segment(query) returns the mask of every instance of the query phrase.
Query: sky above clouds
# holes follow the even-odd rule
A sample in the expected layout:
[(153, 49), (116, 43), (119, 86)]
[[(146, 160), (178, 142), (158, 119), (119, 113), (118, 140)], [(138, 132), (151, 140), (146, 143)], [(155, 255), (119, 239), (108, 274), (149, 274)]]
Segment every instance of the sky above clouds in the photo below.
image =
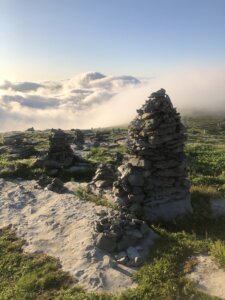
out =
[(39, 0), (35, 1), (23, 0), (0, 0), (0, 9), (1, 13), (0, 24), (0, 76), (16, 81), (38, 81), (68, 78), (80, 73), (92, 70), (114, 75), (123, 74), (132, 74), (136, 76), (154, 76), (167, 70), (173, 70), (181, 66), (193, 65), (202, 66), (225, 64), (225, 37), (224, 33), (225, 23), (224, 13), (225, 9), (225, 0), (100, 0)]
[(225, 36), (224, 32), (225, 24), (225, 0), (70, 0), (39, 0), (35, 1), (23, 0), (0, 0), (0, 131), (22, 129), (33, 126), (40, 129), (53, 127), (72, 128), (76, 127), (85, 128), (128, 123), (134, 115), (137, 108), (142, 105), (151, 92), (162, 87), (166, 89), (178, 109), (197, 109), (218, 110), (225, 105)]

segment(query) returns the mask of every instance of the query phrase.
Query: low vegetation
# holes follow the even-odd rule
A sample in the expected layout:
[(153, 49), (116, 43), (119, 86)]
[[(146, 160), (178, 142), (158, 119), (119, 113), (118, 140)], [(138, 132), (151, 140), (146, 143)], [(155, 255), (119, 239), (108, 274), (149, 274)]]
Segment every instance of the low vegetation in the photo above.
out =
[[(193, 214), (181, 220), (167, 224), (155, 224), (155, 229), (162, 237), (152, 248), (148, 259), (144, 266), (135, 274), (134, 278), (138, 284), (137, 288), (125, 290), (121, 295), (110, 295), (103, 293), (88, 293), (76, 286), (71, 277), (61, 270), (59, 261), (41, 254), (25, 254), (22, 250), (23, 241), (17, 239), (14, 232), (9, 229), (0, 230), (0, 300), (40, 299), (73, 300), (156, 300), (182, 300), (188, 299), (205, 300), (220, 299), (197, 291), (191, 282), (186, 279), (185, 274), (191, 271), (196, 262), (192, 258), (199, 254), (211, 254), (225, 269), (225, 217), (218, 217), (213, 219), (210, 206), (210, 199), (217, 199), (225, 196), (225, 132), (218, 125), (219, 118), (204, 117), (198, 118), (186, 118), (185, 122), (188, 127), (189, 138), (187, 142), (186, 149), (189, 165), (189, 176), (192, 182), (192, 187), (191, 191), (192, 197)], [(125, 153), (125, 145), (114, 149), (95, 148), (87, 155), (87, 160), (95, 164), (103, 162), (116, 168), (117, 164), (114, 159), (116, 152)], [(81, 201), (90, 201), (98, 205), (103, 205), (116, 208), (101, 197), (89, 195), (85, 189), (78, 188), (76, 192)], [(22, 163), (34, 172), (32, 159), (16, 162), (9, 162), (19, 171)], [(0, 161), (1, 170), (6, 168), (8, 162), (1, 154)], [(40, 149), (44, 149), (46, 145), (43, 138)]]
[(86, 188), (78, 187), (75, 192), (78, 198), (83, 201), (89, 201), (99, 206), (105, 206), (113, 209), (117, 209), (117, 205), (108, 201), (108, 200), (103, 197), (102, 197), (88, 193)]
[(221, 266), (225, 269), (225, 242), (220, 240), (218, 240), (214, 243), (213, 243), (210, 250), (211, 250), (211, 254), (217, 259)]

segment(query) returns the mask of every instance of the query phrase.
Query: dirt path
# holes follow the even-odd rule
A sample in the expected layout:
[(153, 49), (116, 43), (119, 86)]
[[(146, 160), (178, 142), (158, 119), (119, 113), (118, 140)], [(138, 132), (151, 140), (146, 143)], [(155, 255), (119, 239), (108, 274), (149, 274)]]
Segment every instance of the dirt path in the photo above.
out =
[(201, 291), (211, 295), (214, 296), (220, 297), (221, 299), (225, 299), (225, 271), (219, 267), (216, 261), (210, 256), (208, 256), (200, 255), (196, 257), (197, 261), (197, 263), (193, 271), (187, 275), (187, 277), (195, 282), (196, 282), (196, 287)]

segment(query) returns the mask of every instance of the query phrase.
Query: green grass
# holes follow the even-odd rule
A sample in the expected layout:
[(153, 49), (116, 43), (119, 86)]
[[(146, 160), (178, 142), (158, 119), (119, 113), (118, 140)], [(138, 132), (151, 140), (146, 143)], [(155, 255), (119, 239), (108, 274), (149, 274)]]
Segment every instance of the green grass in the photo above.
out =
[[(187, 271), (187, 261), (194, 255), (209, 253), (213, 255), (219, 260), (221, 260), (222, 246), (224, 246), (221, 241), (225, 239), (225, 234), (224, 229), (225, 220), (221, 218), (210, 222), (210, 209), (208, 205), (207, 199), (210, 199), (212, 191), (207, 194), (207, 191), (194, 189), (192, 198), (194, 209), (194, 214), (173, 224), (163, 224), (154, 228), (161, 237), (151, 250), (150, 255), (146, 263), (135, 275), (135, 279), (139, 286), (134, 289), (129, 289), (120, 295), (111, 295), (95, 293), (86, 293), (81, 288), (71, 286), (72, 282), (69, 275), (61, 271), (60, 266), (58, 261), (45, 255), (27, 254), (22, 252), (23, 241), (18, 240), (13, 232), (8, 229), (2, 230), (0, 236), (0, 299), (4, 300), (13, 299), (31, 299), (86, 300), (91, 299), (114, 300), (125, 300), (132, 299), (137, 300), (147, 299), (145, 300), (166, 299), (170, 300), (177, 299), (206, 299), (210, 300), (219, 298), (206, 295), (195, 290), (193, 284), (184, 277)], [(77, 190), (81, 197), (86, 197), (86, 194), (81, 190)], [(201, 212), (201, 218), (198, 217)]]
[(118, 208), (116, 204), (110, 202), (106, 199), (102, 197), (94, 195), (90, 193), (88, 193), (86, 189), (81, 187), (78, 187), (75, 192), (76, 196), (81, 200), (84, 201), (88, 201), (93, 203), (97, 205), (98, 206), (103, 206), (108, 207), (113, 209), (117, 209)]
[[(79, 287), (72, 285), (72, 280), (70, 276), (61, 270), (59, 262), (53, 258), (42, 255), (26, 254), (22, 252), (23, 241), (17, 239), (14, 233), (8, 229), (0, 231), (0, 299), (6, 300), (11, 299), (19, 300), (28, 299), (87, 300), (183, 300), (205, 300), (220, 299), (197, 291), (191, 282), (186, 279), (185, 274), (191, 270), (194, 264), (192, 257), (199, 254), (208, 254), (214, 256), (223, 268), (225, 267), (225, 217), (212, 218), (210, 199), (225, 197), (225, 130), (217, 125), (221, 117), (202, 116), (187, 118), (188, 130), (189, 135), (186, 150), (189, 166), (189, 176), (192, 182), (191, 194), (192, 198), (193, 213), (180, 220), (164, 224), (155, 225), (155, 229), (161, 237), (151, 249), (149, 257), (144, 266), (140, 268), (134, 277), (137, 283), (137, 288), (124, 291), (121, 295), (108, 295), (104, 293), (87, 293)], [(118, 152), (124, 155), (126, 151), (126, 146), (119, 146), (114, 149), (98, 148), (92, 149), (86, 159), (94, 165), (104, 162), (116, 169), (117, 165), (114, 158), (115, 153)], [(14, 165), (17, 174), (27, 176), (26, 169), (33, 175), (35, 171), (34, 159), (9, 161), (7, 157), (2, 155), (0, 159), (1, 170), (6, 169), (8, 164)], [(91, 195), (84, 189), (78, 188), (76, 192), (81, 201), (90, 201), (98, 205), (116, 207), (103, 198)], [(33, 133), (24, 133), (38, 143), (35, 147), (40, 151), (44, 151), (48, 147), (47, 139), (49, 132), (41, 132)], [(119, 136), (126, 136), (126, 129), (119, 132), (110, 130), (108, 140), (112, 141)], [(11, 166), (6, 173), (10, 171)]]
[(41, 175), (44, 173), (44, 169), (39, 167), (36, 167), (36, 159), (37, 158), (33, 157), (26, 159), (13, 159), (9, 157), (6, 155), (0, 157), (0, 177), (5, 178), (14, 178), (18, 177), (26, 179), (36, 179)]
[(116, 153), (118, 153), (122, 155), (126, 154), (126, 145), (122, 145), (115, 148), (111, 149), (101, 147), (99, 148), (92, 148), (88, 154), (87, 153), (86, 159), (91, 162), (94, 163), (98, 164), (103, 163), (108, 165), (114, 168), (118, 167), (120, 164), (120, 162), (115, 160)]
[(71, 284), (72, 280), (69, 275), (61, 270), (59, 262), (55, 259), (44, 255), (26, 254), (22, 252), (22, 246), (24, 242), (16, 238), (15, 233), (6, 228), (0, 231), (0, 300), (23, 299), (52, 299), (55, 295), (57, 290), (69, 287)]
[(217, 145), (193, 144), (189, 144), (186, 148), (190, 171), (190, 175), (216, 176), (223, 175), (225, 179), (225, 145), (215, 144)]
[(216, 258), (221, 266), (225, 269), (225, 242), (220, 240), (217, 240), (217, 241), (213, 243), (210, 250), (211, 250), (211, 254)]
[(209, 251), (211, 239), (200, 239), (194, 234), (188, 234), (184, 232), (180, 232), (174, 233), (162, 228), (156, 227), (155, 230), (162, 236), (151, 250), (149, 258), (145, 264), (135, 275), (135, 279), (139, 286), (134, 289), (129, 289), (120, 295), (108, 295), (104, 293), (87, 293), (81, 288), (77, 286), (72, 286), (73, 282), (70, 276), (61, 270), (59, 262), (55, 259), (41, 254), (26, 254), (22, 252), (23, 241), (16, 238), (15, 233), (7, 229), (1, 230), (0, 245), (0, 300), (22, 299), (35, 300), (35, 299), (80, 300), (92, 299), (101, 300), (128, 300), (132, 299), (136, 300), (175, 299), (216, 299), (218, 298), (208, 296), (195, 290), (192, 284), (185, 277), (187, 270), (185, 262), (193, 255)]
[(59, 261), (51, 257), (41, 254), (28, 254), (23, 252), (22, 249), (24, 242), (16, 237), (15, 232), (8, 228), (0, 229), (0, 300), (33, 300), (72, 299), (77, 300), (96, 299), (103, 300), (112, 299), (110, 296), (99, 293), (91, 293), (87, 294), (81, 287), (75, 286), (72, 277), (67, 273), (62, 271)]

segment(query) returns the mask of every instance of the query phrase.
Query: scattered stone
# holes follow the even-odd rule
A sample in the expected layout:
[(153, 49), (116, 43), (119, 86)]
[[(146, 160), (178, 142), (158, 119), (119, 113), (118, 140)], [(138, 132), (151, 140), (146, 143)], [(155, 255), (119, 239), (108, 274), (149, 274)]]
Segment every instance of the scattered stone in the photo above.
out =
[(186, 137), (186, 131), (180, 120), (180, 115), (173, 106), (169, 97), (163, 89), (151, 94), (151, 95), (142, 108), (138, 110), (138, 114), (129, 127), (129, 141), (128, 145), (129, 155), (124, 162), (118, 169), (119, 175), (118, 181), (114, 183), (113, 192), (119, 205), (135, 213), (142, 212), (144, 219), (149, 221), (166, 220), (170, 220), (184, 215), (192, 211), (190, 200), (190, 183), (187, 179), (187, 169), (186, 158), (184, 152), (184, 144)]
[(37, 182), (38, 183), (40, 187), (44, 188), (48, 186), (47, 185), (51, 183), (51, 180), (47, 175), (43, 174), (45, 175), (40, 176)]
[(56, 178), (54, 178), (50, 184), (48, 184), (46, 188), (48, 188), (46, 189), (57, 193), (62, 193), (64, 189), (64, 184), (60, 179)]
[[(109, 253), (113, 253), (117, 262), (121, 264), (132, 266), (137, 266), (141, 264), (145, 259), (148, 253), (150, 245), (152, 245), (153, 241), (157, 236), (151, 228), (149, 228), (145, 222), (137, 219), (132, 215), (128, 214), (124, 212), (116, 211), (112, 211), (110, 212), (105, 210), (104, 215), (103, 213), (99, 214), (99, 220), (95, 224), (95, 229), (98, 234), (96, 238), (96, 246), (101, 249)], [(143, 225), (149, 230), (142, 230)], [(137, 250), (139, 248), (140, 252)], [(141, 229), (143, 232), (142, 234)]]
[(90, 138), (90, 139), (93, 144), (94, 142), (96, 146), (98, 145), (99, 147), (100, 143), (106, 142), (107, 140), (107, 136), (108, 138), (109, 132), (107, 131), (96, 131)]
[(129, 247), (126, 252), (127, 252), (127, 255), (130, 261), (129, 260), (129, 264), (135, 266), (139, 266), (141, 264), (142, 260), (142, 259), (139, 253), (136, 248), (132, 247)]
[(34, 145), (26, 139), (25, 139), (23, 134), (19, 132), (12, 132), (5, 134), (3, 138), (4, 146), (3, 145), (4, 148), (0, 150), (6, 152), (13, 158), (16, 158), (21, 159), (28, 158), (36, 154), (36, 150), (34, 149)]
[(84, 140), (85, 142), (84, 137), (84, 136), (83, 132), (79, 129), (72, 129), (71, 131), (72, 135), (71, 133), (70, 138), (71, 136), (70, 141), (71, 144), (75, 144), (77, 147), (77, 148), (81, 149), (83, 148)]

